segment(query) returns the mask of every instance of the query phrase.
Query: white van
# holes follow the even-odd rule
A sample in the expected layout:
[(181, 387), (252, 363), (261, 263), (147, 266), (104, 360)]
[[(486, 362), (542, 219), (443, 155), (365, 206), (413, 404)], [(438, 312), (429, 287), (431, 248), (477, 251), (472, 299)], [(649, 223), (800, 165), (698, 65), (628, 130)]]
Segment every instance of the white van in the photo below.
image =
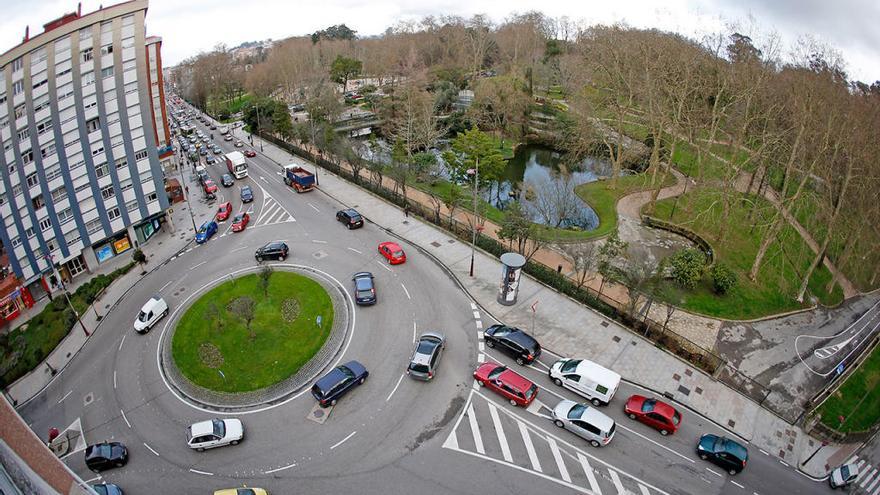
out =
[(151, 329), (159, 320), (168, 314), (169, 308), (166, 302), (158, 295), (154, 295), (142, 308), (134, 323), (134, 329), (139, 333), (145, 333)]
[(593, 447), (599, 447), (607, 445), (612, 439), (615, 433), (616, 425), (612, 418), (585, 404), (581, 404), (568, 400), (561, 400), (552, 411), (552, 418), (556, 426), (570, 431), (590, 442)]
[(618, 388), (621, 379), (620, 375), (591, 361), (583, 359), (563, 359), (554, 363), (549, 370), (549, 375), (556, 385), (565, 387), (589, 399), (594, 406), (606, 405), (611, 401)]
[(226, 135), (229, 131), (229, 127), (227, 126), (223, 126), (219, 128), (221, 135)]

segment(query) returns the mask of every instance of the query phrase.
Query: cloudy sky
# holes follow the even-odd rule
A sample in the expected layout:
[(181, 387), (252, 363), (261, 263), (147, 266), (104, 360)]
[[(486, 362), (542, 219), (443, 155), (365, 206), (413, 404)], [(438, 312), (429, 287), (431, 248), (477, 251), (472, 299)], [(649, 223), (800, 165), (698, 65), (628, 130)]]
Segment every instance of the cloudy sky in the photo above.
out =
[[(343, 0), (151, 0), (147, 18), (148, 34), (163, 37), (163, 58), (167, 66), (223, 42), (229, 47), (247, 41), (307, 34), (331, 25), (344, 23), (362, 35), (378, 34), (400, 20), (417, 20), (427, 15), (458, 15), (466, 17), (478, 13), (488, 14), (494, 21), (501, 21), (511, 13), (540, 10), (550, 17), (565, 16), (588, 24), (623, 22), (635, 27), (648, 27), (674, 31), (694, 37), (701, 37), (709, 33), (730, 32), (728, 26), (735, 25), (738, 31), (751, 35), (758, 44), (774, 32), (781, 42), (781, 56), (787, 56), (799, 38), (809, 37), (834, 48), (842, 55), (851, 78), (869, 82), (880, 80), (880, 0), (665, 0), (661, 2), (646, 0), (620, 0), (613, 2), (578, 0)], [(3, 14), (0, 24), (0, 52), (4, 52), (21, 41), (26, 26), (30, 24), (32, 34), (41, 31), (44, 23), (76, 9), (76, 0), (0, 0)], [(83, 0), (83, 13), (96, 10), (102, 1)]]

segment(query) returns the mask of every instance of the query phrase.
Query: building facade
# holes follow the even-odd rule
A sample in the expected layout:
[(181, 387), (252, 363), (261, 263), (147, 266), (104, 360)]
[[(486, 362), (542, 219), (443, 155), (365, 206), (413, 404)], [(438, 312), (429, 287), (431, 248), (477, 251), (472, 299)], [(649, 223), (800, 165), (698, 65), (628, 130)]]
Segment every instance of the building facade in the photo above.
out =
[[(164, 115), (154, 117), (154, 101), (150, 98), (151, 76), (145, 32), (146, 0), (133, 0), (83, 15), (75, 11), (45, 25), (43, 33), (28, 39), (0, 56), (0, 167), (0, 237), (12, 270), (26, 287), (52, 290), (57, 283), (56, 274), (66, 281), (148, 240), (159, 227), (168, 204), (158, 150), (170, 144), (166, 123), (160, 135), (155, 128)], [(156, 79), (161, 89), (161, 67), (156, 67)], [(160, 61), (157, 42), (154, 49), (156, 62)]]
[(168, 122), (167, 108), (165, 98), (164, 77), (161, 56), (161, 50), (162, 38), (154, 36), (146, 38), (146, 56), (148, 67), (148, 83), (149, 99), (151, 103), (151, 117), (153, 124), (154, 137), (157, 144), (159, 157), (163, 171), (173, 168), (174, 149), (172, 143), (172, 138)]

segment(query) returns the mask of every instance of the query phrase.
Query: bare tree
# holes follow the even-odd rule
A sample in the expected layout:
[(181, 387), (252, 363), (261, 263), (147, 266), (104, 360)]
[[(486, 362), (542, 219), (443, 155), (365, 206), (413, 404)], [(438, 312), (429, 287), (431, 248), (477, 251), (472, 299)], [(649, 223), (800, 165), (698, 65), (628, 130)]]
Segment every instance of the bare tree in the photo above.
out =
[(539, 181), (527, 180), (524, 187), (526, 196), (529, 200), (527, 210), (533, 210), (542, 219), (544, 224), (558, 228), (566, 221), (574, 218), (583, 206), (574, 191), (573, 177), (563, 165), (559, 173), (550, 178), (545, 178)]
[(596, 278), (598, 269), (597, 246), (595, 242), (578, 242), (574, 243), (561, 244), (560, 248), (563, 252), (565, 256), (572, 264), (574, 271), (573, 276), (578, 289), (582, 289), (584, 285)]
[(268, 297), (268, 291), (273, 271), (271, 267), (265, 264), (260, 270), (258, 274), (258, 278), (259, 286), (263, 291), (264, 297)]
[(256, 303), (250, 296), (240, 296), (230, 302), (227, 308), (229, 312), (233, 314), (244, 322), (249, 333), (250, 339), (253, 341), (256, 337), (255, 331), (251, 328), (251, 324), (255, 316)]

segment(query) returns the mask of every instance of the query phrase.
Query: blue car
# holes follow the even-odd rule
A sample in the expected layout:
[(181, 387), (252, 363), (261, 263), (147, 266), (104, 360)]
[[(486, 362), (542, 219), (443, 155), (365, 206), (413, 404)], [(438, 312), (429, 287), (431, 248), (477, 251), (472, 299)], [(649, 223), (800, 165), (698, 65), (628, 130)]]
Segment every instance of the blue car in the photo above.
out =
[(356, 361), (350, 361), (333, 369), (329, 373), (318, 380), (311, 389), (312, 395), (318, 400), (320, 407), (328, 407), (336, 404), (337, 400), (354, 388), (356, 386), (363, 384), (369, 373), (363, 365)]
[(202, 244), (206, 242), (217, 232), (218, 228), (218, 224), (214, 221), (208, 221), (203, 224), (200, 228), (196, 235), (195, 240), (197, 244)]
[(254, 198), (252, 190), (250, 186), (242, 186), (240, 193), (241, 199), (243, 203), (247, 203), (252, 202)]

